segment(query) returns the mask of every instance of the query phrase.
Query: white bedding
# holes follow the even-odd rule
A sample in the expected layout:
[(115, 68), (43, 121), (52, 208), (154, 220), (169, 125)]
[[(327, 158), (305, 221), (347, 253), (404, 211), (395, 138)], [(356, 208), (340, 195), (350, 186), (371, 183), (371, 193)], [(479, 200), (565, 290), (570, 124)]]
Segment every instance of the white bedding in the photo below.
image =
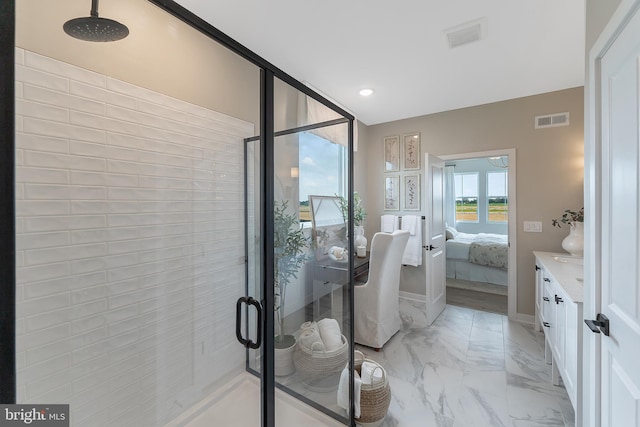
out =
[[(472, 234), (458, 232), (455, 238), (446, 241), (447, 260), (457, 260), (471, 262), (487, 266), (503, 267), (506, 270), (507, 251), (508, 245), (508, 235), (503, 235), (486, 233)], [(487, 251), (486, 255), (481, 251)], [(470, 250), (473, 244), (473, 251)]]

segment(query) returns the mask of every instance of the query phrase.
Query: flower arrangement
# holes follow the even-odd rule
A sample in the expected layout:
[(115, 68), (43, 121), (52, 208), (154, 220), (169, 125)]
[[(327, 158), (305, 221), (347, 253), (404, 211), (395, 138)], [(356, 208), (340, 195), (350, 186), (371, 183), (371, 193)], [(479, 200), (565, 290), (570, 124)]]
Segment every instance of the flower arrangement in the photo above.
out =
[[(353, 207), (353, 215), (354, 225), (357, 226), (363, 225), (364, 221), (366, 217), (366, 213), (362, 204), (361, 198), (357, 192), (354, 192), (353, 199), (354, 204)], [(348, 200), (342, 196), (335, 195), (340, 198), (339, 205), (345, 224), (347, 223), (348, 217)]]
[(561, 223), (567, 224), (571, 226), (575, 223), (579, 223), (584, 222), (584, 206), (577, 211), (572, 211), (568, 209), (564, 211), (563, 215), (560, 217), (552, 220), (552, 225), (561, 228)]

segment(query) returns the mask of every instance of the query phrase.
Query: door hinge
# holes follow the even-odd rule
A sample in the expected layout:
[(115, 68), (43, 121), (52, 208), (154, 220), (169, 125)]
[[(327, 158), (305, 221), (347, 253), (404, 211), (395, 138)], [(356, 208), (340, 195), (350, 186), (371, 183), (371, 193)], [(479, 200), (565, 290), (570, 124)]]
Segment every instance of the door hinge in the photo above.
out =
[(605, 336), (609, 336), (610, 328), (609, 324), (609, 320), (604, 314), (598, 313), (596, 319), (597, 320), (591, 320), (585, 319), (584, 321), (593, 333), (598, 333), (602, 332)]

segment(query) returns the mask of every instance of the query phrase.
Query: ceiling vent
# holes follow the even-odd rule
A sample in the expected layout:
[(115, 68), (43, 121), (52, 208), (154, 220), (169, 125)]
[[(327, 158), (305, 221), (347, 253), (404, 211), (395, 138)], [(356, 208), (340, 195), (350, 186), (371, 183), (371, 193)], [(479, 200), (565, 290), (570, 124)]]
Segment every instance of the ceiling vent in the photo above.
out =
[(535, 129), (543, 128), (563, 126), (569, 125), (569, 120), (570, 116), (568, 111), (563, 113), (558, 113), (549, 115), (535, 116)]
[(450, 48), (454, 48), (480, 40), (486, 36), (487, 18), (481, 18), (445, 30), (448, 42)]

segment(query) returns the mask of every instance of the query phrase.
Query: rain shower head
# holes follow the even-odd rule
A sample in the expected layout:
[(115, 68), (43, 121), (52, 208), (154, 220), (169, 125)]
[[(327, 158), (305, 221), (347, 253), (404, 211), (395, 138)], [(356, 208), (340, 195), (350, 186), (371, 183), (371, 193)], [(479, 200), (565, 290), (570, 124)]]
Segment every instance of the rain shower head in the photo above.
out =
[(98, 0), (92, 0), (91, 16), (72, 19), (66, 22), (63, 26), (64, 31), (69, 35), (80, 40), (96, 42), (107, 42), (120, 40), (128, 36), (129, 32), (128, 27), (114, 20), (98, 17)]

